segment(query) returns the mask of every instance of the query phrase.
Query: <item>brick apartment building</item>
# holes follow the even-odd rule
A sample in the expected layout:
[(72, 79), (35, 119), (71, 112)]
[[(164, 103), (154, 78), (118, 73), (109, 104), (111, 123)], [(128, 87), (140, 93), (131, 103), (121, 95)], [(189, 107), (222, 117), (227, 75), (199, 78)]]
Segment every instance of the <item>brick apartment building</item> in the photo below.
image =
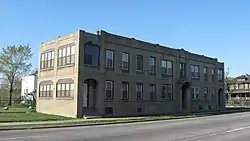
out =
[(64, 37), (57, 37), (56, 39), (46, 42), (40, 44), (39, 55), (38, 86), (39, 90), (37, 96), (37, 111), (45, 113), (74, 117), (93, 116), (128, 116), (181, 113), (223, 109), (225, 108), (224, 79), (224, 63), (218, 62), (217, 58), (212, 58), (188, 52), (183, 49), (175, 49), (142, 41), (132, 38), (125, 37), (98, 30), (96, 34), (88, 33), (82, 30), (77, 31)]

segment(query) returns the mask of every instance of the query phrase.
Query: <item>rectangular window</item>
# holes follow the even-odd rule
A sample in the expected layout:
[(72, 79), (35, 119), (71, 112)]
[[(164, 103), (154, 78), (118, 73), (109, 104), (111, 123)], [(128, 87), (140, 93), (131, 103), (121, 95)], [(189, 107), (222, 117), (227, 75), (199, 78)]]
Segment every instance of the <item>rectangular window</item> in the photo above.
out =
[(144, 72), (143, 71), (143, 56), (141, 55), (137, 55), (136, 58), (136, 71)]
[(199, 88), (195, 87), (191, 88), (192, 101), (193, 100), (199, 100), (199, 90), (200, 92)]
[(99, 66), (100, 62), (99, 59), (100, 61), (100, 50), (99, 46), (90, 44), (85, 44), (84, 49), (84, 64), (86, 65), (95, 66)]
[(74, 62), (75, 58), (75, 53), (74, 55), (75, 46), (71, 45), (72, 46), (63, 47), (59, 48), (58, 51), (58, 66), (63, 66), (67, 65), (74, 64), (75, 60)]
[(155, 74), (156, 70), (156, 58), (151, 56), (150, 58), (149, 56), (149, 61), (148, 68), (149, 66), (148, 70), (149, 68), (149, 73), (151, 74)]
[(248, 89), (248, 84), (245, 84), (245, 85), (244, 89)]
[(56, 97), (61, 98), (73, 98), (74, 96), (74, 83), (72, 82), (62, 82), (64, 83), (59, 82), (58, 84), (57, 82), (57, 92)]
[(208, 100), (208, 88), (206, 86), (204, 89), (204, 100)]
[(114, 99), (113, 98), (114, 83), (113, 81), (105, 81), (105, 99), (110, 100)]
[(167, 75), (173, 75), (173, 62), (171, 61), (167, 61)]
[(239, 89), (244, 89), (244, 84), (239, 84)]
[(161, 97), (163, 99), (167, 99), (172, 100), (173, 98), (173, 92), (172, 85), (164, 84), (162, 84), (162, 88)]
[(39, 97), (52, 97), (53, 95), (53, 84), (40, 84), (39, 93)]
[(155, 100), (156, 98), (156, 85), (154, 84), (150, 84), (150, 100)]
[(186, 64), (184, 63), (180, 63), (180, 77), (185, 77), (186, 75)]
[(122, 82), (121, 90), (122, 88), (121, 92), (122, 90), (122, 99), (124, 100), (128, 100), (129, 98), (129, 82)]
[(207, 67), (204, 67), (203, 74), (204, 72), (204, 81), (208, 81), (208, 78)]
[(198, 65), (192, 65), (190, 66), (191, 72), (191, 78), (196, 79), (200, 79), (200, 69)]
[(162, 75), (167, 75), (167, 61), (165, 60), (161, 60), (161, 69)]
[(163, 84), (161, 88), (161, 97), (162, 99), (166, 99), (167, 91), (167, 84)]
[(239, 89), (239, 85), (237, 84), (235, 84), (235, 89)]
[(212, 68), (211, 73), (212, 77), (211, 75), (212, 79), (213, 83), (215, 80), (215, 72), (214, 68)]
[(122, 53), (122, 67), (121, 65), (122, 69), (123, 70), (129, 70), (129, 60), (130, 56), (129, 53)]
[(161, 61), (161, 67), (162, 75), (172, 75), (173, 73), (173, 65), (172, 61), (162, 60)]
[(40, 65), (40, 69), (47, 69), (55, 67), (54, 66), (54, 51), (48, 51), (50, 52), (46, 52), (41, 54)]
[(143, 100), (143, 84), (141, 83), (136, 83), (136, 88), (137, 100)]
[(172, 100), (173, 98), (173, 89), (172, 85), (167, 85), (167, 99)]
[(222, 81), (223, 79), (223, 70), (222, 69), (218, 69), (218, 81)]
[(112, 50), (106, 50), (106, 68), (113, 69), (114, 67), (114, 51)]

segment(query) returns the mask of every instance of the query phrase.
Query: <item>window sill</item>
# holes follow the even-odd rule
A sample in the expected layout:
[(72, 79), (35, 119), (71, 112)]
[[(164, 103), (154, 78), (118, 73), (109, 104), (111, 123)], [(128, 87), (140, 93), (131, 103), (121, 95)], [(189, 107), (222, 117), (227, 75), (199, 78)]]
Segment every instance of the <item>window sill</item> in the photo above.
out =
[(37, 99), (42, 100), (52, 100), (54, 98), (52, 97), (40, 97)]
[(173, 77), (173, 75), (171, 74), (161, 74), (162, 77)]
[(141, 70), (136, 70), (136, 73), (139, 74), (143, 74), (145, 73)]
[(84, 67), (95, 68), (99, 68), (101, 66), (92, 65), (88, 64), (84, 64)]
[(52, 68), (40, 69), (40, 72), (45, 71), (49, 71), (54, 69), (54, 67)]
[(200, 80), (200, 78), (190, 78), (193, 80)]
[(103, 100), (108, 102), (109, 101), (113, 101), (113, 99), (111, 98), (106, 98)]
[(109, 71), (115, 71), (115, 69), (114, 68), (110, 68), (106, 67), (106, 70)]
[(166, 98), (162, 98), (163, 101), (172, 100), (174, 99)]
[(57, 69), (66, 68), (67, 67), (71, 67), (75, 65), (74, 63), (72, 64), (70, 64), (61, 66), (57, 66)]
[(129, 99), (120, 99), (125, 102), (129, 102)]
[(149, 75), (154, 76), (156, 76), (156, 73), (150, 72), (149, 71)]
[(199, 99), (192, 99), (192, 101), (199, 101)]
[(73, 100), (75, 98), (73, 97), (56, 97), (56, 100)]
[(124, 69), (121, 69), (121, 72), (125, 73), (129, 73), (130, 72), (128, 68), (128, 70)]

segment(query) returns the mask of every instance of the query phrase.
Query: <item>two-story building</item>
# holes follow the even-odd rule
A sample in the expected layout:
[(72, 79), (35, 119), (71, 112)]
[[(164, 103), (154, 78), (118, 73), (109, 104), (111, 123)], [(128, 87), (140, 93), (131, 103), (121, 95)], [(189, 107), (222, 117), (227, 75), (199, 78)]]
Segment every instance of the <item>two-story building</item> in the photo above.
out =
[(229, 91), (229, 96), (230, 94), (229, 100), (248, 100), (246, 101), (250, 100), (250, 75), (246, 74), (247, 75), (242, 75), (232, 79), (231, 82), (230, 90)]
[(82, 30), (78, 30), (72, 34), (42, 43), (39, 50), (39, 55), (38, 85), (39, 91), (37, 97), (37, 111), (45, 113), (54, 114), (72, 117), (81, 117), (90, 115), (105, 116), (131, 116), (144, 115), (169, 114), (204, 111), (205, 110), (216, 110), (225, 108), (224, 81), (224, 63), (218, 62), (217, 58), (211, 58), (201, 55), (191, 53), (183, 49), (175, 49), (142, 41), (132, 38), (125, 37), (98, 30), (96, 34), (88, 33)]

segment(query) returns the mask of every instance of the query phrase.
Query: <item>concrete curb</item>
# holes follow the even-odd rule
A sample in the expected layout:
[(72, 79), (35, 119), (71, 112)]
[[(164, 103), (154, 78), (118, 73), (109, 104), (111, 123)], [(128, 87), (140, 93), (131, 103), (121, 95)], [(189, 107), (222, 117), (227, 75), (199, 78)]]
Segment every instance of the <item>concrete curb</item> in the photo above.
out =
[(130, 120), (132, 121), (112, 121), (106, 120), (100, 121), (96, 123), (81, 123), (81, 121), (78, 123), (77, 121), (67, 122), (61, 121), (63, 122), (58, 122), (58, 124), (54, 123), (50, 124), (49, 123), (31, 124), (27, 124), (21, 125), (23, 124), (18, 125), (6, 126), (0, 126), (0, 131), (13, 130), (24, 130), (35, 129), (54, 128), (60, 128), (71, 127), (88, 126), (107, 125), (114, 124), (118, 124), (137, 123), (143, 122), (162, 121), (171, 120), (186, 119), (202, 117), (206, 117), (220, 115), (237, 113), (244, 112), (250, 112), (250, 109), (243, 109), (241, 110), (234, 110), (217, 112), (201, 113), (195, 113), (188, 115), (180, 115), (176, 117), (166, 118), (167, 119), (161, 118), (151, 118), (153, 119), (148, 118), (142, 119), (144, 118), (132, 119)]

